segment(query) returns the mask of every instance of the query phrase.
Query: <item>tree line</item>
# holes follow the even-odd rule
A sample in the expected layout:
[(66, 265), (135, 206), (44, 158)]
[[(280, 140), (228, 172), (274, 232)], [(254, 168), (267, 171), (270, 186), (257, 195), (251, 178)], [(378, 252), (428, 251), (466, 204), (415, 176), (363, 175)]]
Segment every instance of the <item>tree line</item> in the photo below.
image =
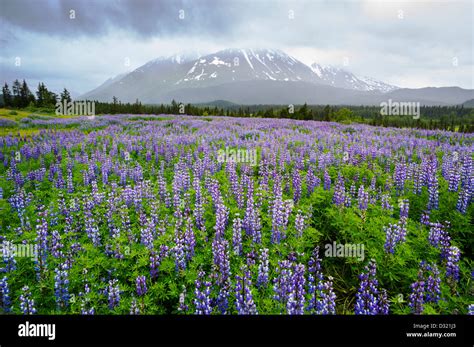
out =
[[(469, 133), (474, 132), (474, 108), (459, 106), (420, 106), (420, 118), (416, 119), (411, 116), (395, 116), (381, 115), (380, 106), (359, 106), (301, 105), (239, 105), (226, 102), (218, 102), (207, 104), (184, 104), (174, 100), (169, 104), (142, 104), (138, 99), (133, 103), (123, 103), (114, 96), (111, 102), (101, 102), (94, 100), (87, 100), (94, 102), (96, 114), (180, 114), (200, 116), (256, 117), (263, 118), (285, 118), (301, 120), (332, 121), (346, 123), (363, 123), (376, 126), (391, 127), (409, 127), (425, 129), (438, 129)], [(2, 89), (4, 106), (12, 108), (39, 107), (54, 110), (56, 102), (72, 102), (70, 93), (65, 89), (58, 95), (48, 90), (44, 83), (39, 83), (35, 95), (31, 92), (25, 80), (21, 81), (14, 80), (11, 92), (7, 82)]]
[(2, 88), (3, 106), (14, 108), (22, 108), (34, 106), (44, 108), (54, 108), (58, 100), (62, 102), (65, 100), (68, 102), (72, 101), (70, 94), (65, 87), (63, 91), (59, 96), (55, 93), (47, 89), (44, 83), (39, 83), (35, 94), (32, 93), (25, 80), (21, 82), (19, 80), (15, 80), (12, 84), (11, 90), (6, 82)]

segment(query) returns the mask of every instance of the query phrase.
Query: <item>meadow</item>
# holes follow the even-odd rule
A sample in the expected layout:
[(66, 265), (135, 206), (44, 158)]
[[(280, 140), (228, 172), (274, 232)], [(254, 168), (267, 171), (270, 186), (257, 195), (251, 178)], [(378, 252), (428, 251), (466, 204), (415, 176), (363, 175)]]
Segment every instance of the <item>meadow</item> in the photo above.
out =
[[(177, 115), (104, 115), (93, 118), (4, 113), (0, 115), (0, 188), (0, 220), (3, 263), (0, 272), (0, 314), (420, 314), (466, 314), (474, 312), (473, 261), (474, 178), (473, 163), (474, 134), (287, 119), (208, 117)], [(255, 153), (252, 161), (218, 153)], [(14, 254), (22, 246), (31, 253)]]

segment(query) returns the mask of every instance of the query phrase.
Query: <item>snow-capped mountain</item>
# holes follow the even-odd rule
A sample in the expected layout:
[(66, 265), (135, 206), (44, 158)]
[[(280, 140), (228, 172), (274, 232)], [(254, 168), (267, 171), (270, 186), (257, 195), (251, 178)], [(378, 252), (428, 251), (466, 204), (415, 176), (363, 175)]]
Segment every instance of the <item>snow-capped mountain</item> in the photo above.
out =
[(366, 77), (358, 77), (348, 71), (334, 67), (315, 64), (309, 66), (280, 50), (272, 49), (226, 49), (211, 54), (187, 53), (159, 57), (130, 72), (108, 80), (97, 88), (83, 95), (79, 99), (85, 99), (111, 102), (114, 96), (123, 102), (133, 102), (139, 100), (144, 103), (168, 103), (173, 99), (182, 102), (200, 103), (221, 100), (242, 104), (264, 103), (269, 104), (287, 104), (291, 103), (375, 105), (388, 98), (406, 100), (413, 98), (423, 104), (433, 104), (440, 105), (467, 100), (474, 97), (470, 91), (462, 90), (448, 90), (430, 91), (403, 89)]
[(332, 66), (325, 66), (314, 62), (311, 66), (312, 71), (326, 84), (335, 87), (363, 91), (376, 91), (384, 93), (398, 89), (398, 87), (381, 82), (369, 77), (358, 77), (348, 71)]
[(183, 77), (175, 83), (183, 87), (198, 87), (238, 81), (261, 80), (284, 81), (303, 81), (314, 82), (314, 77), (309, 67), (296, 59), (279, 50), (263, 49), (227, 49), (205, 56), (201, 57), (194, 62), (192, 66)]

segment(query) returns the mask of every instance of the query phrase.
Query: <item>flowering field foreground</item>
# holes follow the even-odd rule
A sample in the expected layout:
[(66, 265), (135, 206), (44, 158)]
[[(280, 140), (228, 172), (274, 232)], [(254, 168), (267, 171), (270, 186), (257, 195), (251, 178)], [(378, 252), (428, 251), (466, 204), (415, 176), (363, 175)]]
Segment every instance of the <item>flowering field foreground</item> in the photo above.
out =
[(142, 116), (125, 115), (58, 119), (23, 119), (20, 128), (34, 130), (0, 137), (1, 233), (3, 260), (0, 276), (0, 312), (19, 314), (436, 314), (467, 314), (474, 311), (472, 275), (474, 173), (472, 164), (474, 135), (435, 131), (400, 129), (293, 120), (174, 116)]

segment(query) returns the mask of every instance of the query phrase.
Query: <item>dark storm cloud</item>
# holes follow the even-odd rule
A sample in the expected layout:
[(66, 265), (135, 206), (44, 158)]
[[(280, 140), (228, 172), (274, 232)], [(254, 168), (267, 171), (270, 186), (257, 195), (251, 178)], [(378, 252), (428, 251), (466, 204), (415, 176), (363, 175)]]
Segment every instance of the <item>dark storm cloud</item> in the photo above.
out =
[[(244, 3), (234, 4), (227, 6), (221, 1), (200, 0), (196, 1), (176, 0), (157, 1), (149, 0), (51, 0), (47, 1), (31, 0), (2, 0), (0, 6), (0, 19), (10, 25), (27, 31), (57, 36), (75, 36), (79, 35), (100, 36), (111, 30), (118, 29), (126, 30), (142, 37), (152, 37), (158, 35), (179, 35), (184, 33), (201, 34), (226, 35), (232, 28), (232, 21), (236, 19), (236, 14), (244, 8)], [(73, 10), (75, 18), (70, 18)], [(184, 18), (179, 17), (184, 14)]]

